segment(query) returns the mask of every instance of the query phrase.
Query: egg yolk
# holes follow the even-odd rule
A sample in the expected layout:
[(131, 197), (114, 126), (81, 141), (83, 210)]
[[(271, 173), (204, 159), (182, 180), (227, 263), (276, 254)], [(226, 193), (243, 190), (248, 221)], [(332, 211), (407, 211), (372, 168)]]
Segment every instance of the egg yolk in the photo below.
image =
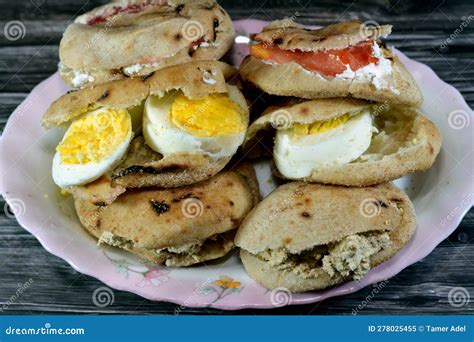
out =
[(181, 128), (196, 136), (205, 137), (215, 137), (239, 133), (245, 129), (245, 113), (243, 108), (224, 94), (211, 94), (201, 99), (189, 99), (181, 93), (176, 98), (172, 105), (170, 114), (172, 123)]
[(309, 124), (303, 124), (297, 123), (293, 125), (290, 130), (294, 139), (295, 138), (300, 137), (306, 135), (319, 134), (324, 133), (337, 127), (347, 122), (352, 118), (348, 113), (344, 115), (340, 116), (327, 121), (317, 121), (313, 123)]
[(98, 161), (109, 155), (125, 140), (130, 133), (131, 129), (131, 119), (127, 110), (123, 109), (117, 110), (109, 108), (104, 108), (95, 112), (89, 113), (76, 120), (72, 123), (65, 136), (57, 148), (63, 163), (68, 164), (86, 164), (92, 162)]

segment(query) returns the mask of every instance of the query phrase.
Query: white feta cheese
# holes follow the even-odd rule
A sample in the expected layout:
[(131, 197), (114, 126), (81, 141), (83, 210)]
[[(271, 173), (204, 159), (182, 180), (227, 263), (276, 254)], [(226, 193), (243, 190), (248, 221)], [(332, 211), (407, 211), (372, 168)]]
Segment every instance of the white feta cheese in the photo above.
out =
[(80, 87), (88, 83), (93, 82), (94, 82), (95, 78), (87, 73), (82, 71), (74, 71), (74, 77), (72, 78), (72, 82), (74, 87)]

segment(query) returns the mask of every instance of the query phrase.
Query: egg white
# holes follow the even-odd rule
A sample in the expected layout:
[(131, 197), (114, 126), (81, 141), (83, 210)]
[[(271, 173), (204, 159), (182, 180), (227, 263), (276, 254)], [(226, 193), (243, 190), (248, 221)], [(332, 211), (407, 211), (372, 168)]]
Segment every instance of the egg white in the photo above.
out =
[[(56, 150), (53, 160), (52, 173), (53, 181), (60, 187), (64, 188), (76, 185), (82, 185), (94, 181), (107, 172), (119, 165), (125, 154), (133, 136), (131, 128), (126, 137), (111, 154), (98, 161), (95, 161), (84, 164), (66, 164), (62, 162), (61, 154)], [(85, 115), (94, 115), (100, 112), (103, 109), (99, 109)], [(68, 129), (63, 139), (67, 136), (69, 129)]]
[[(164, 97), (149, 96), (145, 104), (142, 127), (144, 139), (151, 148), (164, 156), (181, 153), (198, 154), (204, 154), (214, 159), (231, 156), (235, 153), (245, 138), (246, 131), (217, 137), (204, 137), (196, 136), (176, 126), (170, 121), (169, 116), (172, 104), (178, 93), (175, 90), (167, 93)], [(228, 85), (228, 97), (243, 108), (248, 108), (245, 99), (238, 88), (236, 86)]]
[(275, 163), (280, 173), (284, 176), (291, 179), (295, 179), (307, 177), (311, 175), (312, 170), (325, 166), (333, 166), (347, 164), (361, 156), (370, 146), (373, 129), (371, 112), (365, 112), (352, 118), (347, 122), (332, 129), (326, 132), (318, 134), (311, 134), (298, 137), (293, 137), (292, 133), (288, 130), (278, 130), (276, 134), (274, 148), (274, 157)]

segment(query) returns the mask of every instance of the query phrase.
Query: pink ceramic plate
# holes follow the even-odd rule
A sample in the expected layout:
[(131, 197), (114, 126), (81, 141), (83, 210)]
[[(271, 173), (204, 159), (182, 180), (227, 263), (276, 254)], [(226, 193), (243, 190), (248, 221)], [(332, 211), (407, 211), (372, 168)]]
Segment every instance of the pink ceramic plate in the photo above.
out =
[[(269, 291), (258, 285), (248, 277), (236, 255), (219, 264), (180, 269), (168, 268), (147, 264), (126, 252), (112, 248), (98, 247), (93, 239), (82, 229), (74, 212), (71, 201), (61, 196), (51, 177), (51, 163), (54, 149), (63, 132), (43, 130), (40, 126), (40, 119), (51, 102), (68, 90), (57, 73), (38, 85), (10, 117), (1, 140), (1, 191), (21, 225), (35, 236), (47, 250), (65, 260), (78, 271), (96, 278), (113, 288), (132, 292), (152, 300), (168, 301), (191, 307), (213, 307), (223, 309), (268, 308), (290, 304), (301, 304), (312, 303), (331, 297), (351, 293), (368, 285), (392, 277), (408, 266), (428, 255), (440, 242), (456, 229), (466, 211), (472, 206), (474, 198), (472, 175), (473, 156), (472, 151), (472, 112), (456, 89), (440, 80), (429, 67), (409, 59), (401, 53), (397, 52), (422, 89), (425, 100), (422, 110), (440, 127), (443, 137), (442, 150), (433, 168), (426, 172), (413, 175), (397, 181), (397, 185), (405, 189), (414, 203), (418, 217), (418, 229), (413, 239), (397, 256), (372, 270), (359, 282), (352, 282), (324, 291), (289, 295), (285, 290)], [(261, 29), (265, 22), (253, 20), (235, 21), (236, 33), (246, 36)], [(267, 163), (255, 165), (265, 196), (274, 188), (269, 181), (270, 173)], [(237, 65), (246, 52), (245, 45), (236, 44), (231, 56)]]

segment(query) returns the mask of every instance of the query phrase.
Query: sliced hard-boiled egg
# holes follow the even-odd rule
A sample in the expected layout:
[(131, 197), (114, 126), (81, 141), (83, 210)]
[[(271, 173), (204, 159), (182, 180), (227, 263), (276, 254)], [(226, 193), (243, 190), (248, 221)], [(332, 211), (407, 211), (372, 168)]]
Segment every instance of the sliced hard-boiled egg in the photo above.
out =
[(373, 130), (372, 116), (368, 110), (355, 116), (351, 117), (347, 114), (328, 121), (306, 124), (295, 124), (287, 130), (277, 130), (274, 147), (274, 155), (275, 163), (280, 173), (287, 178), (296, 179), (310, 176), (313, 169), (325, 166), (333, 166), (347, 164), (361, 156), (367, 150), (370, 145)]
[(85, 114), (72, 122), (58, 146), (54, 157), (52, 173), (54, 182), (62, 188), (75, 185), (81, 185), (94, 181), (105, 173), (118, 165), (126, 152), (132, 138), (132, 124), (130, 114), (124, 109), (101, 108)]
[(201, 99), (189, 99), (178, 91), (170, 91), (164, 97), (150, 96), (145, 103), (143, 122), (143, 134), (146, 142), (152, 149), (166, 156), (172, 154), (182, 153), (197, 154), (204, 154), (216, 159), (233, 155), (244, 140), (247, 124), (246, 111), (247, 105), (245, 99), (237, 87), (228, 85), (228, 94), (211, 94)]

